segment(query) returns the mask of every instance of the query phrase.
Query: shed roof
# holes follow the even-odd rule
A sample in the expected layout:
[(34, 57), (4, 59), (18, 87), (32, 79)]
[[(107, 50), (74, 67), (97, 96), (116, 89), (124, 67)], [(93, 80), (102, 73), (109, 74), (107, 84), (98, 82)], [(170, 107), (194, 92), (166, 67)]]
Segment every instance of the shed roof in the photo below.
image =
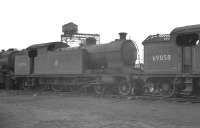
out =
[(189, 33), (196, 32), (200, 32), (200, 24), (195, 24), (197, 25), (191, 25), (180, 27), (176, 27), (176, 28), (172, 30), (170, 34), (184, 33)]

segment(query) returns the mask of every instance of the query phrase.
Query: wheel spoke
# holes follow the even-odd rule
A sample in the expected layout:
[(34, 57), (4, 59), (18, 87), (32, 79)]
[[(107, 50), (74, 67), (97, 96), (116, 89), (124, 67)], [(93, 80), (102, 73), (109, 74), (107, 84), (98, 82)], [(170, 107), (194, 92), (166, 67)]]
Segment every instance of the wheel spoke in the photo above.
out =
[(118, 86), (119, 94), (125, 96), (129, 95), (131, 92), (131, 85), (129, 84), (125, 81), (121, 81)]
[(174, 95), (175, 91), (175, 90), (174, 86), (167, 81), (163, 82), (160, 84), (160, 94), (165, 97), (170, 97)]
[(64, 90), (63, 85), (59, 85), (53, 84), (52, 86), (51, 84), (51, 89), (54, 91), (59, 92)]
[(97, 95), (101, 95), (104, 94), (105, 88), (103, 85), (94, 85), (94, 90)]
[(48, 89), (48, 85), (38, 85), (37, 84), (36, 89), (42, 91), (46, 91)]
[(155, 83), (151, 82), (152, 81), (147, 81), (145, 88), (145, 93), (152, 93), (152, 94), (157, 92), (157, 90), (155, 86)]

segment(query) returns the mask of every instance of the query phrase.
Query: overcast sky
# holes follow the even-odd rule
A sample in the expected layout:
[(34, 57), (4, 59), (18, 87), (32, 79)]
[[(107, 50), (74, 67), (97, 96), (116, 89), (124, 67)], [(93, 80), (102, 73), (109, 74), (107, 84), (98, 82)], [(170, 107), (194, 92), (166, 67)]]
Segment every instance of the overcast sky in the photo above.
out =
[(142, 50), (141, 42), (150, 34), (165, 33), (169, 33), (174, 27), (200, 23), (200, 9), (198, 0), (160, 0), (0, 0), (0, 37), (1, 45), (0, 49), (16, 48), (20, 49), (28, 47), (30, 45), (37, 43), (43, 43), (53, 41), (59, 41), (62, 30), (61, 29), (62, 25), (69, 22), (75, 22), (79, 27), (79, 32), (86, 33), (97, 33), (101, 35), (101, 42), (104, 43), (111, 41), (118, 38), (117, 32), (127, 32), (129, 37), (137, 43)]

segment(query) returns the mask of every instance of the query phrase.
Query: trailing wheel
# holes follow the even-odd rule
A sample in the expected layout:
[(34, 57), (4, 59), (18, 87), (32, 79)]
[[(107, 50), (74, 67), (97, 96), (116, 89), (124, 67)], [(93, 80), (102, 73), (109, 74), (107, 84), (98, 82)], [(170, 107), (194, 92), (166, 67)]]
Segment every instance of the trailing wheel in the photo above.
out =
[(23, 90), (28, 90), (32, 89), (32, 87), (27, 80), (22, 80), (21, 83), (20, 88)]
[(101, 95), (104, 94), (105, 88), (102, 84), (98, 84), (93, 86), (94, 88), (94, 90), (97, 95)]
[(35, 88), (35, 89), (40, 91), (44, 91), (48, 90), (48, 85), (45, 85), (37, 84)]
[(174, 96), (175, 92), (175, 87), (172, 85), (174, 84), (172, 84), (168, 81), (164, 81), (160, 83), (160, 94), (165, 97), (170, 97)]
[(144, 88), (144, 92), (147, 93), (152, 93), (152, 94), (156, 93), (156, 87), (155, 83), (149, 80), (148, 81), (147, 80)]
[(51, 89), (56, 92), (60, 92), (65, 90), (64, 89), (63, 85), (58, 85), (60, 84), (56, 85), (58, 84), (53, 84), (52, 86), (51, 84)]
[(130, 94), (132, 89), (131, 88), (131, 84), (130, 84), (124, 80), (122, 81), (120, 81), (118, 85), (118, 90), (120, 95), (125, 96), (129, 95)]
[(144, 85), (145, 85), (144, 81), (140, 79), (136, 79), (136, 80), (133, 81), (135, 82), (132, 82), (131, 94), (134, 95), (142, 95), (144, 92)]

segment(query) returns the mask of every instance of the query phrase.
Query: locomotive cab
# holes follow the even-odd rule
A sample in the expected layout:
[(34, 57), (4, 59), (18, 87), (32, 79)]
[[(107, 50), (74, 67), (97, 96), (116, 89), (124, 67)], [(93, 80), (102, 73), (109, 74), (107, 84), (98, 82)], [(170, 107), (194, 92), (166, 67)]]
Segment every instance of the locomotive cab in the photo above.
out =
[(188, 34), (181, 34), (176, 36), (176, 44), (181, 48), (182, 60), (182, 72), (185, 73), (192, 73), (193, 66), (192, 64), (193, 58), (194, 60), (192, 52), (196, 45), (198, 45), (199, 38), (198, 34), (194, 33), (190, 33)]
[(199, 41), (199, 34), (200, 26), (198, 25), (192, 25), (194, 26), (179, 27), (174, 29), (171, 33), (173, 41), (175, 42), (178, 48), (179, 52), (180, 60), (179, 60), (181, 64), (180, 67), (180, 71), (183, 73), (191, 73), (200, 72), (199, 67), (198, 65), (200, 64), (198, 61), (200, 56), (199, 54), (200, 50)]
[(180, 80), (177, 81), (181, 81), (182, 85), (184, 85), (184, 91), (186, 91), (188, 90), (194, 94), (198, 94), (200, 91), (200, 59), (199, 61), (200, 55), (200, 48), (199, 41), (200, 29), (200, 25), (190, 25), (192, 26), (187, 26), (175, 28), (171, 33), (172, 36), (175, 43), (177, 44), (179, 57), (180, 66), (181, 68), (180, 69), (182, 74), (188, 74), (184, 77), (178, 79)]

